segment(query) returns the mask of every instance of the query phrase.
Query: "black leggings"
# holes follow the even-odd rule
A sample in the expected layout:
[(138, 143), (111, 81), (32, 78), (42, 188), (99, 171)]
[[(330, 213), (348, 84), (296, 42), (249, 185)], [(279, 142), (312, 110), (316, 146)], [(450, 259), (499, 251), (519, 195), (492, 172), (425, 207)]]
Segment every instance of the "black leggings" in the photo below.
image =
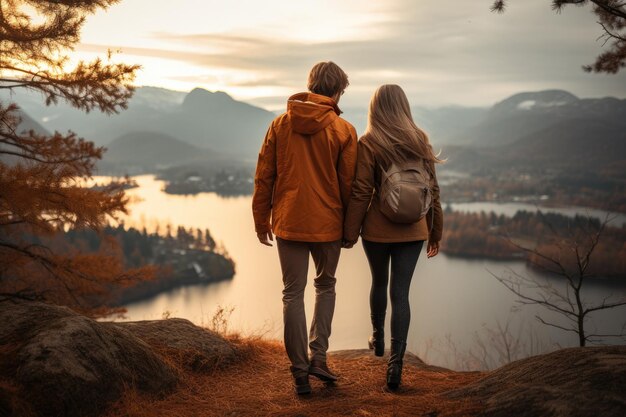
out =
[(391, 283), (390, 287), (391, 311), (391, 339), (406, 342), (410, 320), (409, 290), (412, 278), (424, 241), (419, 241), (392, 243), (382, 243), (363, 240), (363, 246), (368, 259), (372, 276), (372, 283), (370, 295), (370, 306), (372, 315), (381, 317), (385, 315), (387, 306), (387, 291), (389, 279), (389, 265), (391, 260)]

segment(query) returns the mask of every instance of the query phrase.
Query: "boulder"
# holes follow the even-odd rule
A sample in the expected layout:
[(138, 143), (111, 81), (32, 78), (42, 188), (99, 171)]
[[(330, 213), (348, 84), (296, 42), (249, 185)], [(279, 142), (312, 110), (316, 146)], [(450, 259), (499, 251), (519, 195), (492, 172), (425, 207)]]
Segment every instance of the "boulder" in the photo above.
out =
[(177, 319), (121, 323), (96, 321), (76, 313), (67, 308), (37, 302), (0, 298), (0, 415), (75, 416), (87, 417), (102, 414), (107, 405), (120, 398), (125, 389), (133, 389), (141, 393), (162, 394), (171, 392), (178, 382), (181, 371), (176, 360), (195, 370), (206, 370), (232, 361), (236, 353), (234, 348), (217, 334), (195, 326), (187, 320)]
[(188, 320), (177, 318), (164, 320), (110, 323), (112, 326), (127, 330), (140, 339), (158, 349), (165, 350), (165, 353), (174, 353), (170, 357), (177, 358), (182, 366), (192, 370), (206, 371), (230, 364), (237, 358), (237, 352), (234, 346), (217, 333), (196, 326)]
[(485, 407), (481, 415), (495, 417), (515, 416), (578, 417), (588, 416), (621, 417), (626, 416), (626, 346), (602, 346), (600, 347), (566, 348), (552, 353), (536, 356), (513, 362), (489, 373), (483, 378), (465, 388), (449, 392), (449, 398), (465, 398), (480, 401)]

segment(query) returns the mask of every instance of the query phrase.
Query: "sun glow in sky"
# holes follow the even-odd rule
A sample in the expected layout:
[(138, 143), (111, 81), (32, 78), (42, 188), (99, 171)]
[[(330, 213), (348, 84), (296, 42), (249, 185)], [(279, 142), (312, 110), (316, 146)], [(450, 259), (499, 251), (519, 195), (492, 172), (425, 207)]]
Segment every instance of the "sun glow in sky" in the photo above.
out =
[(333, 59), (349, 73), (351, 84), (343, 99), (343, 105), (365, 107), (375, 87), (383, 83), (398, 83), (405, 88), (413, 104), (431, 106), (454, 104), (463, 105), (489, 105), (515, 92), (553, 88), (565, 89), (583, 97), (626, 96), (626, 71), (616, 76), (585, 74), (580, 67), (592, 62), (603, 49), (596, 38), (602, 32), (589, 8), (568, 8), (561, 14), (552, 13), (548, 0), (513, 0), (504, 16), (489, 12), (490, 0), (466, 0), (462, 2), (431, 0), (388, 0), (384, 2), (345, 0), (268, 1), (248, 0), (219, 1), (181, 0), (174, 2), (158, 0), (125, 0), (105, 11), (89, 17), (76, 52), (77, 57), (89, 59), (105, 55), (107, 48), (123, 51), (113, 59), (143, 65), (136, 80), (138, 85), (150, 85), (185, 91), (198, 87), (225, 91), (235, 97), (273, 110), (282, 107), (286, 96), (305, 89), (307, 72), (314, 62)]

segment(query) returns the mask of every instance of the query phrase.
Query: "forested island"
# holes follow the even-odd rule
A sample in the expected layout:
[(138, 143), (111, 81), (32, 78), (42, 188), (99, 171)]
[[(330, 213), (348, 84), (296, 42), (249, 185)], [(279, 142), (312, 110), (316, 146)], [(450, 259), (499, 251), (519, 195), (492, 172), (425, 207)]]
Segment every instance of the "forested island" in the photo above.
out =
[(233, 167), (229, 168), (221, 168), (217, 170), (209, 168), (197, 167), (183, 167), (170, 168), (159, 172), (156, 178), (166, 181), (164, 191), (169, 194), (175, 194), (188, 195), (197, 194), (201, 192), (213, 192), (222, 196), (243, 196), (252, 194), (254, 186), (254, 172), (250, 169)]
[(126, 268), (138, 268), (148, 265), (155, 267), (153, 279), (136, 282), (132, 285), (112, 289), (111, 305), (117, 306), (144, 299), (180, 286), (203, 283), (211, 283), (231, 279), (235, 272), (235, 264), (224, 247), (216, 242), (208, 230), (179, 227), (173, 232), (172, 227), (167, 225), (163, 234), (156, 232), (148, 233), (146, 229), (126, 228), (123, 224), (118, 226), (106, 226), (100, 234), (90, 229), (71, 229), (58, 239), (72, 248), (79, 248), (86, 253), (94, 253), (104, 250), (107, 240), (112, 239), (116, 242)]
[[(566, 257), (573, 251), (583, 251), (588, 249), (588, 237), (600, 236), (589, 264), (590, 271), (597, 277), (626, 279), (626, 228), (610, 226), (599, 220), (583, 216), (569, 217), (560, 214), (550, 213), (519, 211), (512, 217), (483, 212), (477, 213), (456, 212), (448, 209), (444, 213), (445, 224), (442, 241), (442, 251), (448, 255), (475, 258), (485, 258), (503, 260), (525, 260), (531, 265), (542, 269), (547, 266), (536, 252), (547, 256)], [(572, 268), (577, 267), (571, 259)], [(578, 247), (571, 247), (573, 241)]]

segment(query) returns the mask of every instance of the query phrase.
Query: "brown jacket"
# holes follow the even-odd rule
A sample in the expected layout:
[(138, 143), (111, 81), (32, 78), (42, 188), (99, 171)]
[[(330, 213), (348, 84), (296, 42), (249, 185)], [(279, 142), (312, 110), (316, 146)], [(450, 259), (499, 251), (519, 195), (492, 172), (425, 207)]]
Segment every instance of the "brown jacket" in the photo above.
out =
[(255, 186), (252, 204), (256, 233), (263, 233), (272, 230), (276, 236), (288, 240), (315, 242), (327, 242), (341, 239), (343, 234), (343, 221), (350, 195), (351, 186), (355, 173), (357, 146), (357, 136), (354, 127), (339, 116), (340, 111), (333, 99), (312, 93), (300, 93), (289, 98), (287, 112), (278, 117), (271, 123), (259, 154), (255, 178)]
[[(442, 213), (439, 197), (439, 186), (435, 175), (433, 186), (433, 206), (426, 216), (414, 224), (402, 224), (391, 222), (380, 210), (378, 191), (381, 175), (381, 166), (376, 160), (374, 152), (368, 144), (368, 136), (366, 135), (359, 140), (358, 147), (357, 168), (355, 180), (353, 184), (351, 197), (344, 224), (344, 240), (354, 243), (358, 240), (359, 231), (363, 239), (376, 242), (403, 242), (421, 240), (439, 241), (441, 239), (443, 222)], [(432, 224), (432, 229), (429, 233)]]

